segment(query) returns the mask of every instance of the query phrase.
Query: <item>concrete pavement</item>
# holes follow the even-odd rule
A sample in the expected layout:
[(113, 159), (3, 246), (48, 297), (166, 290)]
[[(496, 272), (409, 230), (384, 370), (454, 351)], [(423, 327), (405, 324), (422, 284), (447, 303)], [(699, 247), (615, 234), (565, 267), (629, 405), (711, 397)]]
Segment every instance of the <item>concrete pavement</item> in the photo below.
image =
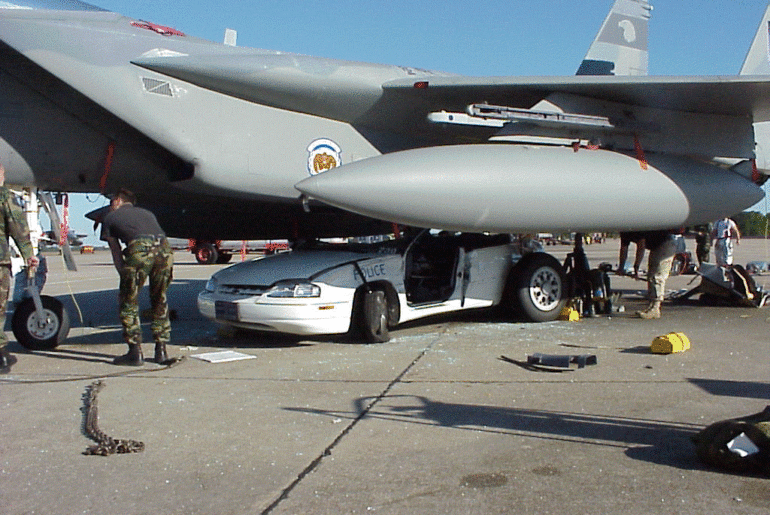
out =
[[(52, 272), (44, 293), (61, 298), (68, 306), (73, 323), (69, 340), (54, 351), (27, 353), (14, 342), (10, 348), (19, 361), (0, 381), (0, 512), (10, 514), (163, 514), (318, 513), (639, 514), (766, 513), (770, 507), (768, 478), (733, 475), (705, 468), (697, 460), (688, 437), (712, 422), (761, 411), (770, 401), (768, 362), (770, 315), (767, 309), (705, 307), (694, 303), (664, 307), (661, 320), (643, 321), (630, 316), (643, 305), (644, 282), (612, 276), (613, 287), (623, 291), (624, 313), (577, 322), (517, 323), (483, 311), (418, 322), (396, 330), (390, 343), (360, 346), (330, 338), (306, 339), (254, 334), (225, 335), (197, 314), (194, 299), (216, 267), (196, 265), (192, 256), (178, 252), (170, 303), (177, 312), (170, 355), (186, 355), (232, 349), (255, 358), (216, 365), (190, 357), (169, 370), (149, 362), (138, 370), (111, 366), (111, 358), (124, 352), (116, 311), (117, 279), (108, 252), (77, 256), (80, 271), (65, 275), (56, 255), (49, 257)], [(144, 441), (144, 453), (98, 457), (81, 454), (92, 442), (81, 433), (84, 389), (98, 377), (106, 382), (99, 396), (99, 426), (110, 436)], [(598, 365), (556, 372), (533, 371), (514, 364), (535, 352), (550, 354), (596, 354)], [(673, 331), (686, 333), (693, 348), (682, 354), (654, 355), (647, 350), (654, 337)], [(737, 263), (770, 259), (766, 242), (745, 240), (737, 250)], [(585, 247), (592, 264), (617, 261), (617, 239)], [(670, 279), (671, 290), (689, 288), (690, 275)], [(569, 247), (547, 248), (561, 259)], [(756, 279), (770, 288), (770, 274)]]

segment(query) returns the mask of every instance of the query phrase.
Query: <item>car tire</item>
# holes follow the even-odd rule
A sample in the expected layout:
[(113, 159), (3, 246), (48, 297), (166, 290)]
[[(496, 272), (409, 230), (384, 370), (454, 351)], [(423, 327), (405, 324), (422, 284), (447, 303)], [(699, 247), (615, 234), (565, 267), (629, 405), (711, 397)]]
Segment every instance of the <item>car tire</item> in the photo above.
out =
[(524, 257), (514, 268), (509, 279), (510, 283), (511, 303), (515, 310), (524, 316), (526, 320), (533, 322), (543, 322), (555, 320), (558, 316), (566, 303), (566, 278), (561, 264), (553, 257), (544, 253), (533, 253)]
[(364, 291), (361, 318), (361, 329), (364, 339), (369, 343), (383, 343), (389, 341), (388, 312), (388, 302), (385, 292), (381, 290)]
[(45, 318), (45, 322), (39, 325), (36, 308), (32, 298), (24, 299), (15, 309), (12, 319), (12, 331), (18, 342), (27, 349), (34, 350), (48, 350), (53, 349), (67, 338), (70, 327), (70, 322), (68, 313), (61, 302), (53, 297), (40, 296)]

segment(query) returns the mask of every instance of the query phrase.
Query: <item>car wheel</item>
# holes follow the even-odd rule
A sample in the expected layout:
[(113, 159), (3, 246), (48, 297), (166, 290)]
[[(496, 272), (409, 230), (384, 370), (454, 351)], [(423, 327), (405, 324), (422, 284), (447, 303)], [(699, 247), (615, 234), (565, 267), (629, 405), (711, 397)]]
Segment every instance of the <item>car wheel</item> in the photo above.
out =
[(542, 253), (533, 253), (523, 258), (512, 271), (511, 279), (513, 283), (511, 290), (513, 305), (528, 320), (534, 322), (542, 322), (555, 320), (558, 316), (566, 303), (565, 292), (565, 275), (561, 264), (552, 256)]
[(204, 244), (197, 248), (195, 255), (196, 255), (196, 260), (201, 264), (213, 264), (218, 260), (219, 254), (217, 250), (215, 245), (211, 244)]
[(374, 290), (364, 292), (362, 309), (361, 324), (361, 329), (365, 340), (370, 343), (383, 343), (389, 341), (388, 314), (388, 304), (385, 292), (381, 290)]
[(53, 297), (40, 296), (43, 309), (43, 320), (39, 319), (33, 299), (29, 298), (22, 301), (15, 310), (12, 319), (12, 331), (18, 342), (27, 349), (34, 350), (51, 350), (66, 339), (70, 326), (69, 316), (62, 303)]

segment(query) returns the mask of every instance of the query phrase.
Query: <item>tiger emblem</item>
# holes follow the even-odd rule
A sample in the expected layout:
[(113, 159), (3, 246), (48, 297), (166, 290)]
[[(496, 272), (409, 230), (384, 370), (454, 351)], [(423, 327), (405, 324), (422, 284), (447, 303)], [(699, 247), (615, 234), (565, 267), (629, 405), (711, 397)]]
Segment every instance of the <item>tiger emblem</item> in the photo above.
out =
[(308, 154), (308, 160), (307, 165), (308, 173), (312, 176), (329, 170), (337, 167), (342, 164), (340, 147), (333, 141), (328, 139), (319, 139), (312, 142), (307, 148)]

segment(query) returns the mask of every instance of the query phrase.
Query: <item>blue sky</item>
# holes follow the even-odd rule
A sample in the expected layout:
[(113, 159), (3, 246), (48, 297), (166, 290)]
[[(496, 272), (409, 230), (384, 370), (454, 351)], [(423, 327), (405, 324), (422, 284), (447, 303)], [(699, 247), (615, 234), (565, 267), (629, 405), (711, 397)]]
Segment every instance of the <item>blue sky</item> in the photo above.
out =
[[(89, 3), (132, 17), (175, 28), (193, 36), (216, 41), (222, 41), (225, 28), (238, 30), (238, 45), (343, 59), (409, 66), (470, 75), (573, 75), (614, 0), (461, 0), (317, 1), (271, 2), (259, 0), (158, 2), (154, 0), (96, 0)], [(768, 2), (763, 0), (652, 0), (654, 8), (649, 29), (650, 75), (737, 75)], [(104, 204), (99, 195), (79, 196), (72, 199), (70, 225), (78, 232), (93, 233), (83, 214)], [(764, 200), (757, 209), (766, 210)]]
[[(566, 75), (574, 73), (610, 7), (613, 0), (487, 0), (457, 1), (394, 0), (375, 2), (365, 0), (272, 2), (254, 0), (158, 2), (154, 0), (97, 0), (96, 5), (129, 16), (173, 27), (194, 36), (220, 42), (226, 27), (238, 30), (238, 45), (295, 52), (326, 57), (411, 66), (472, 75)], [(653, 0), (654, 11), (650, 24), (650, 73), (669, 75), (693, 74), (700, 75), (737, 73), (767, 4), (766, 0)]]

